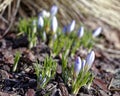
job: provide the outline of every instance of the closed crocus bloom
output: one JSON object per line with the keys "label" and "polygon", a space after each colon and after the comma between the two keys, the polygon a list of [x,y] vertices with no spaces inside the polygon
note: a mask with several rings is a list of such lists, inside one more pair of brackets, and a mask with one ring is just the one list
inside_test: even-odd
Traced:
{"label": "closed crocus bloom", "polygon": [[58,10],[58,7],[55,5],[53,5],[50,11],[51,16],[55,16]]}
{"label": "closed crocus bloom", "polygon": [[80,29],[78,31],[78,37],[81,38],[84,34],[84,27],[80,27]]}
{"label": "closed crocus bloom", "polygon": [[55,33],[56,33],[58,26],[58,24],[57,19],[54,15],[51,20],[51,30]]}
{"label": "closed crocus bloom", "polygon": [[43,10],[40,14],[43,18],[46,18],[50,17],[50,12],[49,12],[45,10]]}
{"label": "closed crocus bloom", "polygon": [[99,36],[102,31],[102,27],[98,27],[92,34],[93,37],[95,37]]}
{"label": "closed crocus bloom", "polygon": [[89,53],[88,54],[86,58],[86,64],[88,64],[89,69],[92,65],[95,59],[95,55],[94,51],[92,51]]}
{"label": "closed crocus bloom", "polygon": [[86,60],[82,60],[82,69],[84,69],[86,62]]}
{"label": "closed crocus bloom", "polygon": [[44,25],[44,20],[42,16],[39,16],[38,19],[38,25],[41,29]]}
{"label": "closed crocus bloom", "polygon": [[77,57],[75,61],[74,69],[75,77],[78,75],[81,69],[82,65],[81,58],[79,57]]}
{"label": "closed crocus bloom", "polygon": [[71,24],[68,25],[67,32],[72,32],[73,31],[75,27],[75,23],[76,23],[74,19],[71,23]]}

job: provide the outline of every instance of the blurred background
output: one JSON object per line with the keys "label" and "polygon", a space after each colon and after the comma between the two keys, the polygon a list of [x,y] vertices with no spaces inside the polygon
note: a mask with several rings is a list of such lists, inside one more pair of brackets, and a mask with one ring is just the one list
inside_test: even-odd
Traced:
{"label": "blurred background", "polygon": [[[44,9],[49,11],[52,5],[56,4],[59,8],[58,15],[59,22],[60,24],[58,25],[62,26],[69,23],[74,19],[78,25],[78,28],[81,23],[85,25],[88,29],[93,30],[100,26],[104,29],[103,30],[102,35],[106,38],[103,41],[105,47],[113,48],[119,50],[120,48],[120,6],[120,0],[78,0],[0,0],[0,37],[2,38],[10,32],[17,30],[15,29],[16,27],[14,26],[17,26],[18,22],[21,18],[25,18],[28,19],[29,17],[38,16],[39,13]],[[109,47],[108,45],[109,43]]]}

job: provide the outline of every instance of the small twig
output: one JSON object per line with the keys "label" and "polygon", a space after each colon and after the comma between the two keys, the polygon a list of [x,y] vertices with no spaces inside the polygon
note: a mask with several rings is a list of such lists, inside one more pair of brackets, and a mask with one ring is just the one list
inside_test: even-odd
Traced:
{"label": "small twig", "polygon": [[1,20],[7,24],[10,23],[1,15],[0,14],[0,19],[3,19]]}
{"label": "small twig", "polygon": [[22,0],[18,0],[17,2],[16,9],[11,19],[10,25],[9,26],[4,33],[2,37],[3,37],[8,33],[14,22],[16,14],[17,14],[20,4],[20,1]]}
{"label": "small twig", "polygon": [[1,4],[0,5],[0,12],[1,12],[6,9],[6,7],[10,4],[12,4],[10,3],[14,0],[6,0]]}

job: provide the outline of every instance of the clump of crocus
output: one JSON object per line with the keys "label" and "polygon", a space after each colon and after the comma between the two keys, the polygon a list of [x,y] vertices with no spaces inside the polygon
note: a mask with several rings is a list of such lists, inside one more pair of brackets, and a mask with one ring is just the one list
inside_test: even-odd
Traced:
{"label": "clump of crocus", "polygon": [[82,60],[79,58],[81,57],[77,57],[75,61],[74,68],[74,75],[75,75],[73,80],[72,83],[72,92],[73,94],[77,94],[79,90],[81,87],[86,85],[92,82],[93,77],[90,71],[89,70],[91,67],[95,59],[95,55],[94,51],[92,51],[89,53],[88,54],[85,60],[84,59]]}
{"label": "clump of crocus", "polygon": [[94,32],[93,30],[92,36],[95,37],[99,36],[102,31],[102,27],[98,27]]}
{"label": "clump of crocus", "polygon": [[50,12],[45,10],[43,10],[40,14],[38,18],[38,28],[39,26],[38,30],[39,28],[39,33],[41,37],[46,44],[48,44],[49,47],[52,47],[53,43],[53,42],[57,36],[57,32],[56,34],[58,27],[58,22],[56,16],[56,15],[58,11],[58,7],[55,5],[53,5],[50,10]]}

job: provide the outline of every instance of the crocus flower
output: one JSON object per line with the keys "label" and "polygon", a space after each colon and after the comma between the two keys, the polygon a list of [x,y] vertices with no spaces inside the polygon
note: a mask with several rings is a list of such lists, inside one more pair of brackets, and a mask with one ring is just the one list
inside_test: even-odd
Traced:
{"label": "crocus flower", "polygon": [[81,58],[79,57],[77,57],[75,61],[74,70],[75,75],[76,77],[79,73],[82,67],[82,65]]}
{"label": "crocus flower", "polygon": [[38,19],[38,25],[41,29],[44,25],[44,20],[42,16],[39,16]]}
{"label": "crocus flower", "polygon": [[84,69],[86,62],[86,60],[82,60],[82,69]]}
{"label": "crocus flower", "polygon": [[69,24],[67,28],[67,32],[72,32],[73,31],[75,27],[75,23],[76,23],[74,19],[71,23],[72,24]]}
{"label": "crocus flower", "polygon": [[55,33],[56,33],[58,26],[58,24],[57,19],[54,15],[51,20],[51,30]]}
{"label": "crocus flower", "polygon": [[84,27],[80,27],[80,29],[78,31],[78,37],[81,38],[84,34]]}
{"label": "crocus flower", "polygon": [[43,10],[40,14],[40,16],[44,17],[42,18],[46,18],[50,17],[50,12],[49,12],[45,10]]}
{"label": "crocus flower", "polygon": [[92,51],[89,53],[88,54],[86,58],[86,64],[88,64],[89,69],[92,65],[95,59],[95,55],[94,51]]}
{"label": "crocus flower", "polygon": [[92,34],[93,37],[95,37],[99,36],[102,31],[102,27],[98,27]]}
{"label": "crocus flower", "polygon": [[58,10],[58,7],[55,5],[53,5],[50,11],[51,16],[55,16]]}

